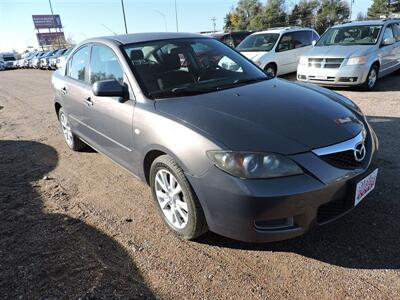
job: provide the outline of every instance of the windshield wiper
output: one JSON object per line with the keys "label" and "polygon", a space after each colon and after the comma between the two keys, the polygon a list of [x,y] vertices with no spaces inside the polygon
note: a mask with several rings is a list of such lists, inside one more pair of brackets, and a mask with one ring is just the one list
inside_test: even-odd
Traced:
{"label": "windshield wiper", "polygon": [[172,89],[156,91],[154,92],[150,92],[149,95],[154,98],[161,98],[165,97],[167,98],[177,96],[186,96],[195,95],[212,92],[216,90],[214,89],[195,88],[191,87],[178,87]]}

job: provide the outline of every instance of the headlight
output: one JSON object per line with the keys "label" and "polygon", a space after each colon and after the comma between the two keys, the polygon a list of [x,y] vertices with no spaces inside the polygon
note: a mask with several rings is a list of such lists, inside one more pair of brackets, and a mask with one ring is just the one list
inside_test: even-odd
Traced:
{"label": "headlight", "polygon": [[230,151],[208,151],[207,154],[209,158],[217,167],[230,174],[237,177],[249,179],[264,178],[270,178],[294,175],[302,174],[303,172],[301,168],[294,162],[290,159],[278,154],[270,153],[231,152]]}
{"label": "headlight", "polygon": [[308,62],[308,58],[306,57],[300,57],[299,64],[306,65]]}
{"label": "headlight", "polygon": [[367,60],[366,56],[362,56],[358,57],[352,57],[348,59],[347,64],[348,65],[361,65],[366,63],[367,61]]}

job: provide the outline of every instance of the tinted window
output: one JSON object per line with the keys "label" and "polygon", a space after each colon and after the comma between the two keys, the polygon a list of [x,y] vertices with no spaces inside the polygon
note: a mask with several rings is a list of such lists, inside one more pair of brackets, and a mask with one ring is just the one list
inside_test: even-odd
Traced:
{"label": "tinted window", "polygon": [[225,43],[226,44],[231,47],[235,47],[234,42],[231,35],[225,35],[222,39],[221,41]]}
{"label": "tinted window", "polygon": [[312,44],[312,32],[310,31],[300,31],[296,32],[293,32],[292,34],[293,38],[294,48],[299,48],[308,46]]}
{"label": "tinted window", "polygon": [[276,52],[281,52],[291,50],[295,48],[294,38],[293,33],[289,33],[282,35],[282,36],[276,49]]}
{"label": "tinted window", "polygon": [[81,81],[85,82],[85,76],[87,63],[89,58],[89,48],[90,47],[86,46],[76,52],[69,61],[68,66],[67,75],[72,78]]}
{"label": "tinted window", "polygon": [[91,84],[92,84],[98,81],[113,79],[117,80],[121,83],[123,83],[123,71],[114,52],[110,48],[101,46],[94,45],[92,48],[91,58],[90,79]]}
{"label": "tinted window", "polygon": [[313,32],[313,41],[319,41],[317,40],[321,37],[314,31]]}

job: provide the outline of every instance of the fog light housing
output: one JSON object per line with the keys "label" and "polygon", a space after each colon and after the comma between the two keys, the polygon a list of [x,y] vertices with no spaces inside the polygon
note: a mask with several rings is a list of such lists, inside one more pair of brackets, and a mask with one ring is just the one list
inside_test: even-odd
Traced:
{"label": "fog light housing", "polygon": [[339,80],[341,82],[348,82],[352,83],[357,82],[358,78],[359,77],[340,77]]}
{"label": "fog light housing", "polygon": [[255,224],[255,228],[260,231],[265,231],[284,230],[294,228],[295,226],[293,217],[289,217],[285,218],[275,219],[269,220],[265,220],[255,221],[254,224]]}
{"label": "fog light housing", "polygon": [[306,76],[304,75],[299,74],[298,77],[298,79],[306,80]]}

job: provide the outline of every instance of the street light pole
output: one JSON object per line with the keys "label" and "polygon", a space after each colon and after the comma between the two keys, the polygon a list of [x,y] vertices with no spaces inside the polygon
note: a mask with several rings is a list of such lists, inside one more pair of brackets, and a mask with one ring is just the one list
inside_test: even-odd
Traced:
{"label": "street light pole", "polygon": [[175,0],[175,10],[176,24],[176,31],[179,32],[178,23],[178,19],[177,4],[177,0]]}
{"label": "street light pole", "polygon": [[125,13],[124,4],[123,0],[121,0],[122,11],[124,20],[125,32],[127,35],[128,33],[126,21],[126,18]]}
{"label": "street light pole", "polygon": [[[54,27],[56,27],[56,23],[55,20],[52,6],[51,1],[52,0],[49,0],[49,3],[52,16],[53,24]],[[57,40],[59,48],[61,48],[60,39],[59,40],[59,35],[57,35]],[[56,34],[57,32],[57,28],[55,28]]]}

